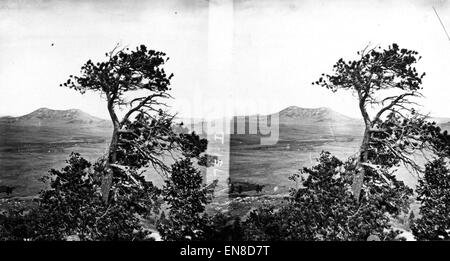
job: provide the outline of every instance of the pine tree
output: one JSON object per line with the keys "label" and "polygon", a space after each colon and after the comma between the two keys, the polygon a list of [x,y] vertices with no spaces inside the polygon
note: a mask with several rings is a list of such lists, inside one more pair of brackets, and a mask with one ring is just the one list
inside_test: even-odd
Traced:
{"label": "pine tree", "polygon": [[168,205],[169,210],[158,226],[159,231],[164,240],[186,241],[187,240],[199,240],[203,238],[207,223],[207,219],[204,212],[208,199],[208,194],[202,180],[202,174],[194,167],[190,158],[186,158],[175,162],[172,166],[170,178],[167,180],[162,192],[165,201]]}
{"label": "pine tree", "polygon": [[427,164],[425,173],[423,178],[419,180],[419,184],[417,188],[418,200],[423,204],[420,208],[420,213],[421,217],[414,222],[412,226],[412,230],[415,237],[419,240],[450,240],[450,173],[445,159],[441,157]]}

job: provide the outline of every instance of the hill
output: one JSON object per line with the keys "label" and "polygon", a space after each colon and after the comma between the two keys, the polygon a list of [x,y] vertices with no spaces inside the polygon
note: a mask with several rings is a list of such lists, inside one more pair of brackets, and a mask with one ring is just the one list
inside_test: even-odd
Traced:
{"label": "hill", "polygon": [[26,115],[18,117],[14,117],[8,116],[0,118],[0,123],[7,124],[26,126],[59,126],[71,124],[80,125],[89,125],[101,127],[110,127],[110,122],[106,120],[95,117],[84,112],[78,109],[60,110],[54,110],[46,108],[40,108]]}
{"label": "hill", "polygon": [[34,195],[43,188],[38,179],[44,175],[52,168],[58,169],[63,167],[68,156],[72,152],[77,152],[89,160],[94,160],[103,155],[109,141],[112,130],[108,121],[90,115],[80,110],[75,109],[67,110],[54,110],[42,108],[20,117],[12,117],[8,116],[0,118],[0,184],[17,187],[12,196],[27,196]]}
{"label": "hill", "polygon": [[358,120],[339,113],[331,109],[326,107],[314,108],[303,108],[295,106],[290,106],[278,112],[280,124],[294,124],[298,125],[303,124],[309,124],[313,123],[318,124],[323,123],[327,124],[331,123],[335,124],[340,123],[348,124],[349,123],[357,123]]}

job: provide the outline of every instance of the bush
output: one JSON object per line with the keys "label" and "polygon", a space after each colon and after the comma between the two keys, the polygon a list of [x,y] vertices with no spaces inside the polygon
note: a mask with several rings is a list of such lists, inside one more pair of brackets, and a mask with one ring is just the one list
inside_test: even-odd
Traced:
{"label": "bush", "polygon": [[[359,203],[355,200],[351,191],[351,181],[355,165],[352,160],[344,163],[327,152],[322,152],[317,165],[311,168],[304,168],[300,174],[294,175],[293,179],[298,179],[307,176],[302,188],[292,191],[292,197],[289,203],[280,207],[271,205],[260,208],[252,212],[249,217],[243,224],[245,240],[365,240],[371,235],[376,235],[383,240],[392,240],[399,234],[393,230],[390,224],[390,218],[399,214],[406,208],[408,198],[412,194],[412,190],[406,187],[403,183],[396,180],[394,176],[387,173],[379,173],[372,171],[365,177],[364,194]],[[385,184],[380,175],[384,175],[386,179],[390,180],[389,184]]]}
{"label": "bush", "polygon": [[12,240],[14,241],[28,239],[33,237],[35,232],[34,229],[34,224],[35,218],[30,210],[33,206],[22,201],[12,199],[2,203],[2,212],[0,215],[0,240]]}
{"label": "bush", "polygon": [[100,189],[103,164],[100,162],[93,165],[76,153],[72,153],[65,167],[60,171],[52,169],[43,181],[49,183],[50,188],[41,192],[39,196],[38,205],[30,209],[26,215],[21,207],[9,212],[2,228],[8,232],[9,238],[20,240],[26,238],[37,240],[65,240],[71,237],[80,240],[132,240],[145,239],[147,234],[141,224],[141,218],[158,210],[159,206],[157,199],[159,192],[151,183],[146,181],[137,172],[132,170],[124,171],[116,170],[113,181],[112,196],[109,204],[105,204],[102,200]]}
{"label": "bush", "polygon": [[163,197],[169,208],[167,218],[163,217],[158,227],[159,232],[164,240],[186,241],[187,240],[200,240],[204,238],[204,231],[206,230],[207,218],[204,214],[205,206],[208,200],[208,194],[205,186],[203,186],[201,173],[194,167],[189,157],[176,162],[172,165],[171,176],[166,182],[162,192]]}
{"label": "bush", "polygon": [[416,191],[418,195],[418,199],[421,203],[420,212],[421,217],[414,220],[411,228],[414,236],[419,240],[450,240],[450,172],[443,157],[427,163],[423,178],[420,179]]}

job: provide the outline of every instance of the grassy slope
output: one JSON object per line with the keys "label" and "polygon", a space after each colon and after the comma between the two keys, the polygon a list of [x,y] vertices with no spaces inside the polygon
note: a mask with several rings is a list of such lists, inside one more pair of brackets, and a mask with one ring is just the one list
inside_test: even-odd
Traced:
{"label": "grassy slope", "polygon": [[[38,193],[44,186],[37,180],[44,175],[52,168],[58,169],[64,166],[68,155],[73,151],[78,152],[84,157],[90,160],[94,160],[103,154],[106,148],[110,130],[106,128],[92,128],[88,126],[82,126],[72,125],[47,127],[29,126],[16,126],[8,124],[0,124],[0,184],[17,187],[12,196],[29,196]],[[6,197],[3,193],[0,197]]]}
{"label": "grassy slope", "polygon": [[[314,123],[308,122],[297,124],[280,124],[280,135],[278,143],[272,146],[259,146],[259,137],[252,135],[231,135],[226,152],[230,154],[226,164],[230,174],[226,174],[234,184],[242,184],[245,195],[257,195],[254,190],[256,184],[264,185],[263,194],[275,194],[286,193],[290,187],[296,186],[287,178],[302,167],[313,165],[322,150],[329,151],[343,160],[356,153],[361,139],[362,127],[356,124],[343,124],[338,122],[328,123],[324,122]],[[110,129],[88,126],[70,125],[46,127],[38,127],[16,126],[8,124],[0,124],[0,184],[18,186],[13,196],[28,196],[37,193],[43,186],[36,180],[46,174],[49,169],[54,168],[58,169],[63,166],[70,152],[75,151],[80,153],[89,160],[94,160],[104,154],[110,135]],[[417,178],[404,169],[400,169],[399,175],[409,186],[414,186]],[[162,184],[162,179],[153,171],[149,171],[147,175],[155,180],[157,184]],[[214,143],[210,141],[210,152],[214,149]],[[442,126],[449,129],[450,122]]]}

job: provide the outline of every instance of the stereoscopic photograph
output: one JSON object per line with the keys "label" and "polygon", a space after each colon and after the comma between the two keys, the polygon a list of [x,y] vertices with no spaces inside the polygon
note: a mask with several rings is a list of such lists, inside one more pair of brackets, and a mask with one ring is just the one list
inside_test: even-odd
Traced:
{"label": "stereoscopic photograph", "polygon": [[[184,245],[174,250],[178,256],[270,255],[270,241],[438,241],[450,239],[450,90],[447,82],[450,68],[450,2],[445,0],[375,1],[339,0],[150,0],[80,0],[0,0],[0,241],[181,241]],[[201,248],[201,242],[230,242],[226,248]]]}

